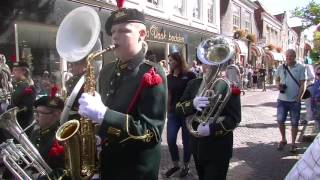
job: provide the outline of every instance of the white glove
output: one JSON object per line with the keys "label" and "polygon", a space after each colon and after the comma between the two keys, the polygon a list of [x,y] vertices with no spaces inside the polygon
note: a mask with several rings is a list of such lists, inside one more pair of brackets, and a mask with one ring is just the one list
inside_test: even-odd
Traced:
{"label": "white glove", "polygon": [[78,101],[80,105],[79,108],[78,112],[80,115],[90,119],[91,120],[95,123],[101,124],[107,109],[107,108],[103,103],[101,99],[101,97],[99,93],[95,92],[95,95],[93,96],[87,93],[83,93]]}
{"label": "white glove", "polygon": [[193,105],[198,111],[202,111],[203,109],[204,108],[208,106],[209,105],[209,101],[207,97],[198,96],[194,98],[193,101]]}
{"label": "white glove", "polygon": [[200,123],[197,128],[197,131],[200,136],[209,136],[210,134],[210,130],[209,123]]}

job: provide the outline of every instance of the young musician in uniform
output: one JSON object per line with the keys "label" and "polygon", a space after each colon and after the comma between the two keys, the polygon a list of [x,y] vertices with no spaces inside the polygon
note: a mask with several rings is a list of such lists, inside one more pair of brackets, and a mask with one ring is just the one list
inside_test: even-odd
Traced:
{"label": "young musician in uniform", "polygon": [[14,81],[13,84],[13,92],[11,96],[12,101],[8,108],[11,108],[16,106],[20,109],[26,108],[23,110],[18,112],[17,115],[17,119],[20,125],[23,129],[29,125],[32,121],[33,115],[33,104],[35,100],[36,96],[36,92],[34,86],[33,80],[31,78],[29,66],[26,62],[19,62],[13,64],[13,68],[12,72]]}
{"label": "young musician in uniform", "polygon": [[64,166],[63,146],[59,144],[55,138],[56,131],[60,125],[60,116],[64,106],[63,100],[58,97],[44,96],[37,100],[34,104],[36,117],[35,117],[39,128],[34,129],[31,134],[30,139],[44,159],[52,169],[57,168],[63,168]]}
{"label": "young musician in uniform", "polygon": [[[201,137],[196,137],[190,134],[190,142],[191,152],[195,161],[197,172],[200,180],[222,180],[226,179],[229,163],[232,156],[233,144],[233,129],[238,125],[241,120],[241,115],[240,92],[239,88],[232,88],[232,93],[217,121],[210,124],[206,123],[196,124],[196,129]],[[209,101],[208,97],[202,96],[197,96],[197,93],[202,81],[210,81],[207,79],[209,68],[214,68],[204,64],[202,66],[204,74],[203,78],[194,79],[189,82],[179,102],[177,103],[176,108],[177,113],[186,117],[193,114],[202,112],[204,108],[209,108],[213,105]]]}
{"label": "young musician in uniform", "polygon": [[116,45],[114,55],[118,58],[114,61],[104,65],[99,75],[99,87],[98,92],[95,92],[94,96],[84,92],[79,100],[79,114],[90,119],[95,123],[100,124],[99,133],[98,133],[102,140],[102,150],[100,154],[100,173],[101,179],[138,180],[153,180],[158,179],[158,175],[160,160],[160,146],[161,136],[166,116],[167,102],[167,85],[165,73],[159,64],[151,62],[145,60],[145,54],[147,51],[147,46],[145,42],[146,34],[145,18],[143,14],[135,9],[130,9],[122,8],[119,4],[119,9],[111,14],[105,25],[106,31],[112,38],[112,43]]}

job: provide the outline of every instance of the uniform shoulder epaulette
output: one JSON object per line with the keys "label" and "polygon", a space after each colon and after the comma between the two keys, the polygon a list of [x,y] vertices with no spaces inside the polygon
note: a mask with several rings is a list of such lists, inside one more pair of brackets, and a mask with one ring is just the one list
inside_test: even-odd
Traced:
{"label": "uniform shoulder epaulette", "polygon": [[117,62],[117,60],[115,60],[111,61],[109,63],[109,61],[105,63],[104,64],[104,65],[108,65],[113,63],[113,64]]}
{"label": "uniform shoulder epaulette", "polygon": [[145,65],[146,64],[154,67],[155,66],[157,66],[157,63],[153,62],[149,60],[144,60]]}

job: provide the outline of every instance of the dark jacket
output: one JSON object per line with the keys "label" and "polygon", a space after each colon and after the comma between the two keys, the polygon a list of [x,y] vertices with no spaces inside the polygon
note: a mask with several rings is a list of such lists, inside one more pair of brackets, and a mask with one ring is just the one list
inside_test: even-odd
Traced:
{"label": "dark jacket", "polygon": [[33,104],[35,100],[36,96],[36,92],[34,86],[30,85],[26,80],[22,81],[18,81],[13,84],[14,91],[13,92],[11,96],[12,100],[11,105],[10,103],[9,108],[11,108],[17,106],[19,109],[26,108],[26,109],[17,113],[17,119],[21,127],[24,128],[28,126],[32,121],[33,117]]}
{"label": "dark jacket", "polygon": [[[191,135],[190,142],[191,149],[192,153],[197,155],[200,160],[211,160],[223,158],[231,158],[232,154],[233,140],[233,135],[232,130],[238,125],[241,120],[241,109],[240,96],[232,94],[225,107],[224,107],[220,116],[225,116],[225,120],[219,123],[215,123],[210,124],[210,136],[198,138]],[[177,105],[176,108],[177,113],[183,116],[187,116],[195,114],[196,110],[193,105],[193,100],[197,93],[202,81],[202,78],[198,78],[190,81],[187,86],[185,90],[183,95]],[[193,126],[197,129],[197,123]],[[192,118],[191,116],[187,118]]]}
{"label": "dark jacket", "polygon": [[[158,178],[158,173],[160,161],[160,146],[161,136],[166,117],[167,101],[167,83],[165,73],[159,64],[144,60],[144,54],[140,53],[126,64],[122,64],[118,61],[112,62],[104,66],[101,71],[99,77],[99,92],[105,105],[108,107],[103,121],[99,130],[99,134],[105,144],[102,148],[101,157],[101,167],[100,171],[102,179],[111,179],[124,180],[128,179],[135,180],[153,180]],[[159,74],[162,82],[151,87],[144,87],[140,89],[140,85],[145,74],[146,74],[154,67],[156,74]],[[135,96],[137,99],[136,103],[132,103]],[[128,110],[130,104],[133,104],[132,109]]]}
{"label": "dark jacket", "polygon": [[57,123],[46,129],[40,130],[42,129],[37,129],[32,132],[30,138],[31,141],[38,150],[41,155],[46,162],[52,169],[63,168],[64,168],[64,154],[60,154],[56,156],[53,156],[49,153],[52,147],[53,147],[56,140],[55,135],[57,130],[59,126],[59,122],[57,122]]}

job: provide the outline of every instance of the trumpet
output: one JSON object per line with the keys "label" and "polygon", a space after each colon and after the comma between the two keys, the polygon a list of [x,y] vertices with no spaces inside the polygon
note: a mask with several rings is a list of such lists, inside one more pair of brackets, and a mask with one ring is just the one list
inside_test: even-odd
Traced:
{"label": "trumpet", "polygon": [[[33,180],[32,175],[27,171],[31,168],[36,169],[39,174],[47,176],[53,171],[44,160],[38,151],[33,145],[30,141],[25,133],[26,129],[23,130],[18,123],[16,117],[17,107],[10,109],[1,115],[0,116],[0,128],[6,129],[20,144],[14,144],[13,139],[9,139],[5,142],[0,145],[1,153],[2,158],[5,165],[17,178],[25,180]],[[28,126],[29,128],[32,126]]]}

